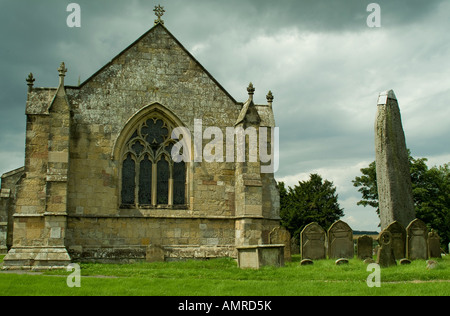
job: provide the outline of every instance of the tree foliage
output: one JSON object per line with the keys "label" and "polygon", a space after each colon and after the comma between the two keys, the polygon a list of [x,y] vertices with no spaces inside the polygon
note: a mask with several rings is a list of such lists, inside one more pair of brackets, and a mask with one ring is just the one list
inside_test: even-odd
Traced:
{"label": "tree foliage", "polygon": [[288,229],[292,236],[299,240],[301,230],[308,224],[312,222],[316,222],[326,230],[336,221],[344,215],[343,211],[340,207],[338,201],[338,196],[333,183],[327,180],[324,181],[320,175],[311,173],[309,181],[299,181],[298,185],[286,188],[283,182],[278,183],[280,194],[280,210],[281,224]]}
{"label": "tree foliage", "polygon": [[[426,163],[428,159],[424,158],[415,159],[409,154],[409,159],[411,176],[413,197],[416,213],[416,217],[425,222],[429,227],[437,231],[441,238],[442,245],[447,246],[450,240],[450,168],[448,163],[441,166],[429,169]],[[377,215],[380,215],[379,211],[377,185],[376,178],[376,166],[374,161],[366,168],[361,169],[362,176],[357,177],[352,182],[355,187],[359,187],[359,191],[362,195],[362,199],[356,204],[376,208]]]}

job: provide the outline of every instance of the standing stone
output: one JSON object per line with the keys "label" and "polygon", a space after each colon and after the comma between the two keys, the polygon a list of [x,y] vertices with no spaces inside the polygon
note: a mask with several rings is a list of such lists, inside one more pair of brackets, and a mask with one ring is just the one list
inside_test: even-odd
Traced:
{"label": "standing stone", "polygon": [[357,240],[357,255],[359,259],[364,260],[369,258],[373,258],[373,240],[370,236],[366,235],[362,236],[360,236]]}
{"label": "standing stone", "polygon": [[396,221],[392,223],[385,229],[391,232],[392,236],[392,246],[396,260],[399,260],[403,258],[406,258],[406,231],[404,227],[397,221]]}
{"label": "standing stone", "polygon": [[428,235],[428,243],[429,257],[432,258],[441,258],[440,239],[439,235],[435,232],[437,231],[432,230]]}
{"label": "standing stone", "polygon": [[302,259],[312,259],[310,260],[326,259],[326,249],[325,245],[326,237],[326,233],[322,227],[317,223],[314,222],[309,224],[302,230],[301,235],[301,244],[300,242],[301,249],[301,253]]}
{"label": "standing stone", "polygon": [[353,258],[354,254],[353,234],[352,230],[346,222],[339,220],[329,228],[328,233],[328,257],[336,259],[341,258]]}
{"label": "standing stone", "polygon": [[380,245],[377,255],[377,259],[376,263],[380,265],[380,267],[387,267],[391,266],[396,265],[396,263],[392,246],[392,235],[389,231],[383,230],[380,234],[378,241]]}
{"label": "standing stone", "polygon": [[291,261],[291,246],[290,248],[291,240],[291,236],[289,232],[284,227],[278,226],[273,229],[269,234],[269,243],[272,244],[283,244],[285,245],[284,250],[284,258],[285,262],[287,261]]}
{"label": "standing stone", "polygon": [[428,245],[427,241],[428,237],[428,231],[426,226],[424,222],[418,219],[414,219],[408,226],[406,230],[407,232],[407,258],[411,260],[422,259],[428,259]]}
{"label": "standing stone", "polygon": [[397,221],[405,227],[415,218],[409,162],[404,133],[401,120],[401,116],[397,100],[393,90],[379,94],[377,117],[375,125],[375,136],[376,168],[378,192],[381,226],[382,231],[392,222]]}

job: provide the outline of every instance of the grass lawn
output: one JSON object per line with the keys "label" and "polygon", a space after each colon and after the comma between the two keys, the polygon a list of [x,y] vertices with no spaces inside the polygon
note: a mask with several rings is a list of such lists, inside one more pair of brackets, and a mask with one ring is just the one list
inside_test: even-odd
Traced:
{"label": "grass lawn", "polygon": [[0,295],[89,295],[184,296],[270,296],[367,295],[440,295],[450,296],[450,255],[438,260],[439,266],[432,270],[427,270],[425,260],[414,261],[411,265],[393,267],[381,269],[381,288],[369,288],[365,282],[371,271],[366,271],[366,265],[358,259],[352,259],[348,265],[336,266],[333,260],[316,261],[313,266],[299,266],[299,256],[294,256],[293,261],[286,264],[284,268],[265,267],[259,270],[239,269],[234,259],[226,258],[202,261],[166,262],[162,263],[108,264],[81,264],[81,288],[69,288],[66,283],[66,278],[70,273],[63,270],[46,272],[39,274],[0,273]]}

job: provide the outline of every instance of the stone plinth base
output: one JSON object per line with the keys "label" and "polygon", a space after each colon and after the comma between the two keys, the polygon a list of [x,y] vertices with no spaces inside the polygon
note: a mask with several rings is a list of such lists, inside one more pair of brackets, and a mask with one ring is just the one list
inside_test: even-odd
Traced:
{"label": "stone plinth base", "polygon": [[58,269],[64,269],[67,265],[71,263],[71,259],[65,247],[13,247],[5,257],[2,269],[18,269],[35,270]]}
{"label": "stone plinth base", "polygon": [[275,244],[273,245],[263,245],[249,246],[237,247],[238,255],[238,266],[241,268],[249,268],[258,269],[264,266],[284,267],[284,244]]}
{"label": "stone plinth base", "polygon": [[231,257],[236,258],[236,251],[234,246],[224,245],[213,246],[191,245],[171,245],[173,246],[158,245],[158,247],[150,246],[141,246],[97,247],[69,246],[69,253],[73,260],[84,262],[115,263],[129,263],[143,261],[171,261],[195,259],[206,259],[226,257]]}

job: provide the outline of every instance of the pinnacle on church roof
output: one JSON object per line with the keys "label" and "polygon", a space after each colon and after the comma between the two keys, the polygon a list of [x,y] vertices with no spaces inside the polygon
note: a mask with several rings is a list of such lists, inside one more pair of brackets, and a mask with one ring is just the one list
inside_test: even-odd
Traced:
{"label": "pinnacle on church roof", "polygon": [[28,87],[28,92],[31,92],[34,84],[35,78],[34,78],[32,73],[30,73],[27,78],[26,80]]}
{"label": "pinnacle on church roof", "polygon": [[250,83],[247,89],[248,93],[250,97],[253,97],[255,90],[255,89],[252,83],[250,81]]}
{"label": "pinnacle on church roof", "polygon": [[64,77],[66,72],[69,70],[65,67],[65,63],[63,61],[58,69],[59,75],[60,77]]}
{"label": "pinnacle on church roof", "polygon": [[65,64],[63,61],[58,69],[57,69],[59,73],[60,83],[60,85],[64,85],[64,79],[65,75],[68,70],[65,66]]}
{"label": "pinnacle on church roof", "polygon": [[266,97],[268,103],[270,104],[272,103],[274,99],[273,95],[271,91],[269,91]]}
{"label": "pinnacle on church roof", "polygon": [[165,10],[163,9],[165,8],[160,5],[154,7],[156,8],[152,11],[154,11],[156,16],[157,16],[157,20],[153,21],[155,22],[155,25],[160,24],[164,25],[164,21],[160,18],[164,15]]}

